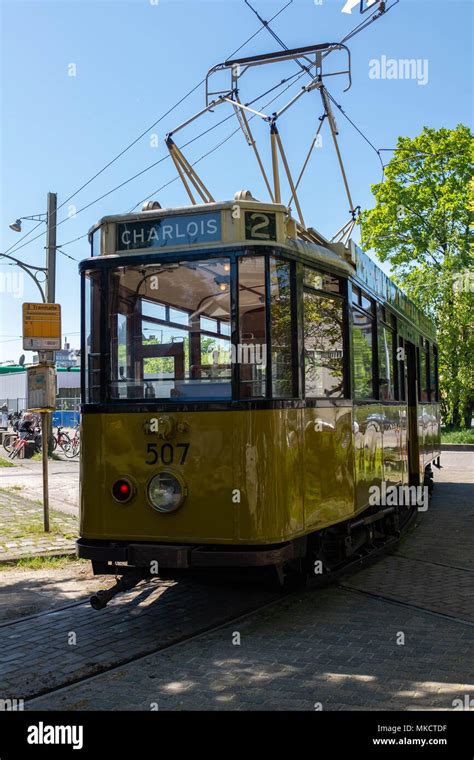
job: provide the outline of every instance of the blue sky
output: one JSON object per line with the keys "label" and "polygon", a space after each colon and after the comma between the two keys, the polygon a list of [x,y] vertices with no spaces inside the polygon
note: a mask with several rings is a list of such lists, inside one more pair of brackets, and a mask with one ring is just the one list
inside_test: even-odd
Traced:
{"label": "blue sky", "polygon": [[[0,252],[5,252],[22,237],[7,227],[18,216],[44,213],[48,190],[57,192],[59,205],[199,82],[211,66],[225,59],[261,26],[242,0],[100,0],[22,1],[1,0],[1,65]],[[377,148],[392,148],[399,135],[416,136],[425,125],[436,128],[472,123],[472,3],[468,0],[401,0],[395,8],[348,43],[352,54],[353,87],[344,94],[345,77],[330,77],[325,81],[330,92]],[[107,170],[59,211],[58,241],[75,260],[88,256],[87,238],[66,246],[105,214],[125,212],[175,176],[169,158],[88,208],[82,208],[166,155],[165,134],[205,105],[202,86]],[[306,222],[329,237],[348,219],[348,207],[327,125],[323,126],[323,145],[315,151],[300,192]],[[345,0],[295,0],[271,25],[288,47],[338,41],[361,20],[357,9],[342,14]],[[240,188],[250,188],[256,197],[267,198],[252,153],[239,132],[199,165],[199,172],[216,199],[229,199]],[[35,284],[0,259],[0,361],[17,360],[21,353],[21,302],[38,300]],[[381,180],[381,166],[375,153],[337,111],[340,142],[354,203],[368,209],[372,204],[371,184]],[[305,96],[278,124],[292,170],[297,176],[322,111],[318,93]],[[74,348],[79,346],[79,281],[76,262],[58,253],[56,294],[62,306],[63,330]],[[242,80],[241,99],[247,102],[298,70],[293,62],[251,70]],[[410,58],[419,61],[421,83],[416,79],[371,78],[374,62],[384,58],[397,60]],[[207,152],[236,128],[235,118],[195,142],[185,152],[191,162]],[[223,106],[175,136],[179,146],[230,114],[230,106]],[[11,254],[42,267],[45,258],[43,236]],[[264,29],[237,55],[250,55],[279,49],[277,44]],[[185,192],[178,181],[156,194],[164,207],[186,204]],[[268,167],[268,127],[257,118],[251,123],[257,143]],[[254,6],[266,20],[285,5],[285,0],[252,0]],[[272,112],[302,86],[303,78],[267,109]],[[343,57],[334,55],[327,71],[345,68]],[[35,225],[23,222],[23,235]],[[43,231],[40,227],[25,243]],[[257,103],[270,101],[272,94]]]}

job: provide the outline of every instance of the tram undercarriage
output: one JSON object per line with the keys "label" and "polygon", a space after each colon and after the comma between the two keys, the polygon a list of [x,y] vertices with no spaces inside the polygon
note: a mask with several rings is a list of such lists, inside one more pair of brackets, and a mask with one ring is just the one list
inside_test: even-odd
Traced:
{"label": "tram undercarriage", "polygon": [[[342,575],[366,565],[394,547],[416,517],[418,504],[410,505],[405,502],[399,506],[371,507],[355,518],[279,545],[265,546],[245,546],[180,545],[159,543],[93,541],[81,538],[77,544],[78,556],[91,560],[94,574],[121,576],[115,586],[105,591],[99,591],[90,598],[93,609],[103,609],[115,595],[133,588],[140,582],[174,571],[211,568],[229,569],[234,568],[268,568],[274,571],[274,581],[282,590],[295,581],[310,587],[316,587],[333,582]],[[424,481],[431,497],[433,486],[432,468],[427,466]]]}

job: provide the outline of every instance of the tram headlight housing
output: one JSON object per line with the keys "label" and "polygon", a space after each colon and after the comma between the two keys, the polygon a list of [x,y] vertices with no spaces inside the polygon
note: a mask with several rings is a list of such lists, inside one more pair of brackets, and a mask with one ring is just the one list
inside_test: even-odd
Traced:
{"label": "tram headlight housing", "polygon": [[168,471],[161,471],[151,479],[148,485],[148,499],[153,508],[162,513],[169,513],[174,511],[180,507],[186,498],[187,490],[183,483],[172,473]]}

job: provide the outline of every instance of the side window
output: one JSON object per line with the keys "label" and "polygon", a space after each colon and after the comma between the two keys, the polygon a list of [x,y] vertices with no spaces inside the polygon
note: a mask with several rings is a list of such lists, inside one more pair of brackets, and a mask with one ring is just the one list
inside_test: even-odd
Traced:
{"label": "side window", "polygon": [[390,401],[395,399],[395,387],[393,365],[393,358],[394,354],[393,347],[393,334],[391,329],[380,322],[378,332],[378,354],[379,376],[379,400]]}
{"label": "side window", "polygon": [[101,380],[100,325],[101,315],[101,296],[100,271],[89,271],[84,274],[84,355],[84,403],[100,402]]}
{"label": "side window", "polygon": [[438,350],[436,346],[432,345],[431,359],[430,366],[430,378],[431,400],[432,402],[439,401],[438,380]]}
{"label": "side window", "polygon": [[305,392],[306,398],[315,398],[319,397],[340,398],[344,397],[344,355],[343,332],[343,300],[308,289],[304,289],[304,362]]}
{"label": "side window", "polygon": [[396,359],[396,371],[398,374],[398,390],[399,388],[398,396],[399,400],[404,401],[406,400],[405,366],[405,361],[403,357],[406,356],[405,351],[404,341],[403,337],[399,336],[398,341],[398,353]]}
{"label": "side window", "polygon": [[427,402],[430,400],[429,393],[429,359],[428,342],[423,340],[420,350],[420,363],[421,375],[420,380],[421,402]]}
{"label": "side window", "polygon": [[263,256],[248,256],[239,260],[239,343],[237,351],[237,358],[240,368],[240,398],[261,398],[266,396],[266,320],[265,297],[265,260]]}
{"label": "side window", "polygon": [[366,313],[353,307],[352,330],[353,360],[353,372],[354,394],[354,399],[374,398],[373,377],[373,318]]}
{"label": "side window", "polygon": [[290,263],[271,258],[269,263],[270,269],[271,354],[272,374],[272,398],[288,398],[293,396],[292,333],[291,286]]}

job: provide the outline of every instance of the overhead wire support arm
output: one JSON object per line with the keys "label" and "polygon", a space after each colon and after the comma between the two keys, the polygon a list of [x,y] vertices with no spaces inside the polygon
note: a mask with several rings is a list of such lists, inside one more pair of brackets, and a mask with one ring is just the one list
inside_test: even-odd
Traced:
{"label": "overhead wire support arm", "polygon": [[214,202],[214,198],[209,191],[191,165],[184,156],[178,147],[169,134],[166,139],[166,144],[172,159],[193,205],[196,205],[196,201],[187,181],[188,179],[192,184],[204,203],[210,203]]}
{"label": "overhead wire support arm", "polygon": [[[266,173],[265,169],[255,142],[251,128],[246,116],[245,110],[241,110],[242,106],[238,97],[238,95],[236,95],[235,101],[232,101],[238,122],[248,144],[253,150],[256,157],[257,161],[272,202],[273,204],[275,200],[274,194]],[[256,112],[254,113],[261,115]]]}
{"label": "overhead wire support arm", "polygon": [[[210,105],[210,95],[223,95],[225,91],[209,91],[209,79],[219,71],[231,70],[231,90],[235,90],[237,78],[250,68],[262,65],[282,62],[297,59],[307,55],[315,54],[320,57],[317,76],[313,80],[324,75],[320,70],[323,57],[336,50],[343,50],[347,55],[347,68],[337,73],[348,75],[348,84],[344,91],[350,89],[352,83],[351,72],[351,56],[349,48],[343,43],[335,42],[333,43],[325,43],[273,52],[254,56],[231,59],[215,65],[207,72],[205,81],[206,99],[206,106]],[[316,65],[311,62],[311,69]]]}
{"label": "overhead wire support arm", "polygon": [[332,137],[341,171],[344,185],[349,203],[349,209],[351,214],[354,215],[355,210],[350,191],[344,165],[340,151],[337,137],[338,131],[329,97],[325,87],[321,85],[320,92],[323,104],[328,120]]}
{"label": "overhead wire support arm", "polygon": [[281,203],[281,193],[278,160],[278,155],[277,151],[279,151],[283,164],[289,185],[294,199],[301,225],[305,227],[303,216],[293,180],[281,139],[276,123],[276,119],[273,119],[271,125],[271,143],[272,159],[274,182],[275,203]]}

